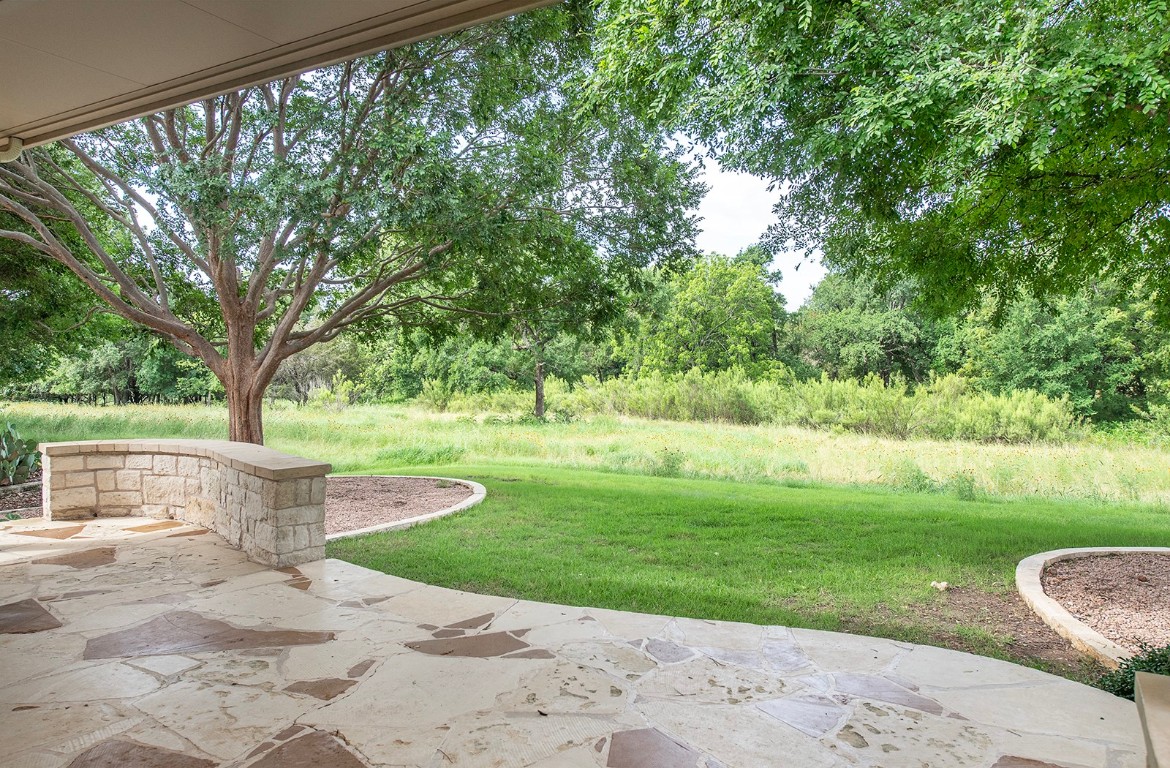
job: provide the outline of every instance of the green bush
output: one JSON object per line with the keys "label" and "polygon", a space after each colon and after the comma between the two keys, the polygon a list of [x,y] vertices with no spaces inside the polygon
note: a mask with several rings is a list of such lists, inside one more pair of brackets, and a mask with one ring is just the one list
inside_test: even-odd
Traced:
{"label": "green bush", "polygon": [[1098,687],[1119,697],[1133,700],[1135,696],[1135,673],[1141,671],[1170,676],[1170,645],[1157,647],[1142,643],[1139,647],[1139,652],[1132,657],[1121,662],[1119,668],[1100,677],[1096,683]]}
{"label": "green bush", "polygon": [[[902,439],[920,438],[990,442],[1060,442],[1080,436],[1083,428],[1067,398],[1053,399],[1028,390],[1001,395],[975,391],[967,380],[953,375],[936,378],[912,390],[905,381],[896,378],[888,384],[872,375],[861,381],[823,378],[795,383],[785,372],[769,380],[752,380],[740,369],[712,372],[693,369],[684,374],[649,373],[638,377],[620,377],[602,381],[586,375],[575,388],[552,376],[546,381],[546,399],[550,420],[568,420],[577,415],[620,415],[662,420],[716,422],[749,425],[770,423],[877,435]],[[474,413],[519,414],[532,412],[533,393],[518,388],[468,394],[450,392],[428,380],[418,401],[438,410]],[[962,496],[971,489],[955,489]]]}
{"label": "green bush", "polygon": [[37,450],[35,441],[22,439],[12,423],[6,423],[4,430],[0,434],[0,485],[10,485],[24,482],[39,465],[41,456]]}
{"label": "green bush", "polygon": [[653,373],[638,378],[622,377],[601,382],[591,377],[585,377],[568,398],[575,413],[615,414],[676,421],[710,421],[740,424],[758,424],[768,421],[768,405],[772,395],[781,385],[765,382],[751,382],[742,371],[735,370],[704,373],[695,368],[684,374],[667,374]]}
{"label": "green bush", "polygon": [[958,439],[991,442],[1063,441],[1077,436],[1082,427],[1067,399],[1052,399],[1028,390],[999,395],[973,391],[967,381],[957,376],[940,377],[912,391],[898,378],[887,385],[874,375],[862,381],[821,379],[802,382],[750,380],[742,371],[703,372],[694,369],[685,374],[614,378],[603,382],[587,376],[572,392],[557,396],[576,414],[613,414],[679,421],[711,421],[745,424],[767,423],[863,433],[898,438]]}
{"label": "green bush", "polygon": [[915,463],[909,459],[905,459],[886,470],[889,485],[902,490],[917,493],[934,493],[940,491],[940,486]]}

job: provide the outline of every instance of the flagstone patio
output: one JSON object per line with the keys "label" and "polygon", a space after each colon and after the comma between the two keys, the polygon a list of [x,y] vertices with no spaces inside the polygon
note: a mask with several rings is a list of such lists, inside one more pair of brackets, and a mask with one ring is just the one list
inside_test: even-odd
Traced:
{"label": "flagstone patio", "polygon": [[0,766],[280,767],[463,766],[658,768],[883,766],[1007,768],[1140,768],[1146,760],[1134,704],[1094,689],[1018,666],[967,654],[867,637],[554,605],[453,591],[388,576],[332,559],[276,571],[254,563],[212,533],[183,523],[128,518],[50,523],[41,520],[0,523]]}

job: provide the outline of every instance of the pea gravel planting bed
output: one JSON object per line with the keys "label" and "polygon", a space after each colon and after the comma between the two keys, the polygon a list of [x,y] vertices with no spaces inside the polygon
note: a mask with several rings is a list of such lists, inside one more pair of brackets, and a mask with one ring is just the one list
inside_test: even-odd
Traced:
{"label": "pea gravel planting bed", "polygon": [[1127,553],[1065,560],[1055,563],[1045,570],[1043,577],[1044,591],[1063,606],[1078,619],[1110,640],[1131,651],[1137,651],[1140,644],[1159,646],[1170,644],[1170,555],[1146,553]]}
{"label": "pea gravel planting bed", "polygon": [[450,508],[472,495],[472,488],[461,483],[433,478],[393,476],[344,476],[328,478],[326,488],[326,534],[334,534],[407,519]]}
{"label": "pea gravel planting bed", "polygon": [[[348,476],[327,478],[326,509],[326,534],[340,533],[403,520],[450,508],[472,495],[472,488],[461,483],[424,477],[380,476]],[[0,514],[11,510],[22,509],[21,517],[35,517],[40,515],[41,493],[37,490],[19,493],[6,493],[0,496]]]}

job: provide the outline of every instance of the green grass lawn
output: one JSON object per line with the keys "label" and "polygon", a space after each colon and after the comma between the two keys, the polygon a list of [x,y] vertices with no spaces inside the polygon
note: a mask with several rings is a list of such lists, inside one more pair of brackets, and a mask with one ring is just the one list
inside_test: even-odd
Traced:
{"label": "green grass lawn", "polygon": [[[1014,568],[1021,558],[1041,551],[1072,546],[1170,546],[1170,511],[1164,501],[1170,455],[1157,449],[1086,444],[1007,446],[889,440],[786,429],[603,419],[569,424],[480,423],[396,407],[365,407],[336,412],[291,409],[271,410],[266,421],[269,446],[332,462],[339,472],[464,475],[488,486],[488,500],[470,511],[406,531],[330,544],[328,555],[426,583],[528,599],[665,614],[850,631],[971,650],[1085,677],[1086,670],[1022,653],[1002,617],[1014,598]],[[27,437],[43,440],[162,436],[222,437],[226,430],[222,409],[198,407],[93,408],[21,404],[3,409]],[[912,494],[875,468],[909,460],[942,491]],[[1128,498],[1152,499],[1145,503],[1112,501],[1112,491],[1130,483]],[[959,594],[978,596],[983,607],[955,609]],[[948,581],[960,591],[940,594],[929,582]],[[973,477],[975,485],[946,486],[948,477]]]}
{"label": "green grass lawn", "polygon": [[334,542],[327,554],[399,576],[455,588],[546,601],[663,614],[861,632],[911,641],[937,643],[1048,667],[1011,651],[1011,638],[976,622],[940,620],[937,608],[948,599],[929,585],[935,580],[993,594],[1009,594],[1014,588],[1014,569],[1019,559],[1036,552],[1071,546],[1170,545],[1170,514],[1160,508],[1045,501],[963,501],[937,495],[826,487],[798,488],[772,484],[646,477],[553,468],[485,466],[445,466],[442,473],[476,479],[488,488],[487,501],[470,511],[408,530]]}

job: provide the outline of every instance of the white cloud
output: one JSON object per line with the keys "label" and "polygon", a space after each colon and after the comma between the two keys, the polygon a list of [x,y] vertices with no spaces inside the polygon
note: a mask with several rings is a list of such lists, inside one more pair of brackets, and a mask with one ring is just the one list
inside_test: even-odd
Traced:
{"label": "white cloud", "polygon": [[[704,252],[715,252],[732,255],[759,241],[767,228],[777,220],[772,208],[781,195],[779,189],[769,192],[767,180],[747,174],[723,171],[714,160],[707,159],[702,179],[710,189],[697,211],[702,218],[697,245]],[[801,263],[796,253],[779,254],[771,266],[781,271],[783,277],[780,287],[790,311],[797,309],[811,293],[813,287],[826,273],[819,261]]]}

